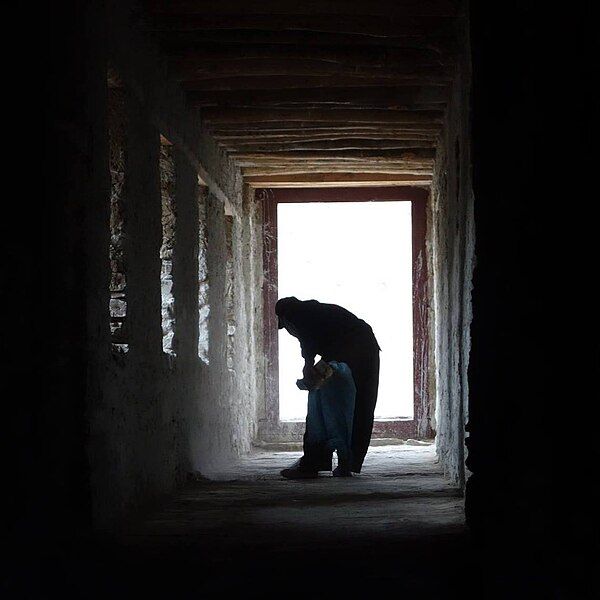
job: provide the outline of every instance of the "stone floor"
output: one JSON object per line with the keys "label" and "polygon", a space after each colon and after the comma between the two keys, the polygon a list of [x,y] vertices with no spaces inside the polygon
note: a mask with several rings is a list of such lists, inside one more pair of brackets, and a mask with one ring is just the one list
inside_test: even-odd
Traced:
{"label": "stone floor", "polygon": [[328,472],[313,480],[287,481],[279,475],[280,469],[292,463],[301,453],[259,451],[223,472],[192,482],[165,506],[123,531],[118,548],[110,550],[129,583],[142,581],[153,592],[183,597],[192,596],[216,597],[228,592],[250,597],[296,597],[317,598],[339,594],[353,597],[364,589],[398,593],[411,592],[423,598],[466,597],[459,562],[469,550],[463,519],[463,500],[459,490],[444,478],[436,461],[433,445],[405,445],[371,447],[361,474],[349,479],[333,478]]}
{"label": "stone floor", "polygon": [[334,545],[347,538],[354,540],[380,532],[389,538],[460,532],[463,528],[463,502],[459,490],[445,479],[438,466],[433,445],[399,445],[370,448],[362,473],[351,478],[333,478],[330,473],[322,473],[317,480],[285,480],[278,472],[300,456],[300,452],[258,452],[234,465],[227,472],[211,473],[211,479],[201,479],[192,483],[160,511],[133,527],[124,538],[129,543],[138,543],[145,538],[166,543],[222,532],[225,536],[219,538],[219,545],[235,545],[247,543],[246,531],[250,528],[257,534],[251,541],[252,545],[271,544],[279,536],[289,549],[290,538],[303,541],[310,537],[319,538],[320,542]]}
{"label": "stone floor", "polygon": [[43,590],[56,589],[65,598],[225,598],[229,596],[247,598],[362,598],[373,593],[420,598],[478,598],[473,555],[463,519],[463,499],[459,490],[444,478],[437,463],[433,445],[404,445],[371,447],[361,474],[344,480],[324,473],[316,480],[285,481],[278,472],[301,455],[297,452],[275,452],[262,450],[232,466],[227,472],[213,473],[210,479],[197,478],[156,510],[124,526],[117,538],[91,540],[66,553],[62,560],[47,565],[47,577],[55,581],[41,581]]}

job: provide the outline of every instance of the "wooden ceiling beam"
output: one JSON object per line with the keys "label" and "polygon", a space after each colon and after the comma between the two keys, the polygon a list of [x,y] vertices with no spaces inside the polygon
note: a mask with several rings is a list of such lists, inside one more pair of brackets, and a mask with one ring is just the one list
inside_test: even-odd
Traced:
{"label": "wooden ceiling beam", "polygon": [[190,105],[201,110],[209,108],[238,109],[267,109],[271,110],[284,109],[298,109],[310,111],[322,110],[358,109],[371,110],[410,111],[433,111],[437,110],[442,111],[446,108],[446,104],[434,103],[414,103],[398,104],[393,106],[389,106],[383,103],[361,103],[355,102],[321,103],[317,102],[313,103],[292,102],[279,104],[259,103],[250,104],[243,101],[243,94],[239,102],[223,105],[219,105],[212,103],[205,105],[198,105],[194,101],[190,101]]}
{"label": "wooden ceiling beam", "polygon": [[391,124],[384,125],[380,124],[349,124],[337,123],[333,125],[298,121],[287,121],[289,122],[255,123],[243,125],[235,124],[215,124],[210,128],[215,137],[224,136],[250,136],[255,138],[260,135],[271,136],[304,135],[331,135],[332,137],[337,135],[346,136],[379,135],[387,136],[404,135],[431,135],[435,136],[441,131],[442,125],[438,123],[404,124],[397,125]]}
{"label": "wooden ceiling beam", "polygon": [[313,188],[316,186],[324,188],[329,188],[348,187],[359,188],[364,187],[368,188],[376,185],[379,187],[396,187],[400,186],[429,188],[432,182],[398,182],[392,179],[388,181],[384,180],[378,181],[368,180],[356,181],[356,182],[344,180],[334,181],[329,183],[314,181],[316,182],[282,183],[274,183],[270,186],[260,185],[249,185],[250,189],[255,189],[267,187],[274,188],[292,188],[296,189]]}
{"label": "wooden ceiling beam", "polygon": [[428,142],[420,143],[384,140],[351,140],[338,142],[327,142],[323,141],[312,143],[284,143],[276,145],[263,145],[259,143],[252,145],[237,145],[225,148],[233,156],[240,154],[289,154],[295,152],[301,153],[316,152],[341,152],[357,150],[402,150],[406,152],[420,153],[424,150],[431,150],[435,148],[435,144]]}
{"label": "wooden ceiling beam", "polygon": [[341,157],[331,156],[327,158],[315,159],[317,158],[285,157],[279,156],[258,158],[235,156],[235,162],[240,167],[279,168],[289,169],[287,168],[302,169],[343,167],[347,170],[359,170],[374,167],[386,166],[396,170],[431,169],[434,163],[433,159],[410,160],[397,157],[382,156],[375,154],[370,157]]}
{"label": "wooden ceiling beam", "polygon": [[299,30],[274,30],[235,29],[233,30],[214,30],[185,32],[154,32],[150,34],[156,39],[167,54],[171,52],[177,53],[183,48],[207,44],[220,45],[248,45],[275,44],[281,47],[290,45],[311,46],[335,46],[368,48],[373,46],[402,49],[424,49],[443,54],[456,55],[460,48],[457,36],[403,35],[396,37],[384,37],[376,35],[345,33],[319,32]]}
{"label": "wooden ceiling beam", "polygon": [[412,79],[417,77],[424,80],[433,80],[441,82],[450,82],[453,74],[452,69],[432,63],[399,62],[384,66],[355,64],[351,62],[343,63],[328,62],[317,60],[289,60],[273,57],[262,59],[242,59],[235,61],[215,61],[196,59],[171,60],[174,79],[183,82],[192,82],[205,79],[227,79],[233,77],[246,77],[325,76],[350,76],[356,78],[368,78],[377,77],[388,81],[388,86],[396,80]]}
{"label": "wooden ceiling beam", "polygon": [[332,125],[337,123],[390,124],[403,125],[442,124],[444,111],[405,111],[348,109],[328,110],[272,109],[232,109],[208,108],[201,111],[201,117],[206,123],[219,124],[247,124],[258,123],[262,125],[269,122],[276,123],[294,121],[302,121],[306,123],[327,123]]}
{"label": "wooden ceiling beam", "polygon": [[[430,167],[435,161],[435,149],[415,149],[411,151],[385,149],[387,150],[351,150],[329,151],[294,151],[273,153],[247,153],[242,151],[237,153],[230,153],[231,157],[239,166],[284,165],[349,164],[357,165],[364,164],[396,164],[401,167],[408,166]],[[421,156],[416,153],[420,150]]]}
{"label": "wooden ceiling beam", "polygon": [[392,70],[398,66],[407,65],[440,66],[453,64],[453,60],[450,55],[426,49],[404,48],[391,48],[375,46],[366,48],[330,46],[280,45],[269,44],[249,45],[202,44],[198,45],[167,48],[172,63],[182,65],[216,64],[225,66],[229,63],[245,65],[249,61],[262,61],[275,59],[279,61],[310,61],[348,65],[384,68]]}
{"label": "wooden ceiling beam", "polygon": [[333,186],[350,185],[367,185],[375,183],[379,185],[429,185],[432,179],[429,175],[407,175],[388,173],[351,173],[300,173],[292,175],[275,175],[245,176],[244,181],[252,187],[313,187],[317,185],[329,185]]}
{"label": "wooden ceiling beam", "polygon": [[233,145],[241,147],[256,144],[261,144],[265,145],[274,144],[294,143],[339,142],[358,140],[366,140],[376,142],[380,140],[389,141],[398,141],[410,143],[430,142],[433,146],[437,141],[437,135],[433,133],[391,133],[382,131],[373,133],[374,132],[366,132],[310,133],[312,132],[290,134],[260,135],[255,134],[237,135],[218,134],[213,136],[221,145]]}
{"label": "wooden ceiling beam", "polygon": [[235,16],[268,14],[273,15],[310,15],[361,16],[404,17],[455,17],[459,15],[462,3],[458,0],[370,0],[369,2],[349,0],[302,0],[302,2],[285,0],[262,0],[258,2],[249,2],[245,0],[221,0],[209,3],[196,0],[145,0],[144,4],[148,13],[158,15],[204,15],[208,13],[212,15],[231,15]]}
{"label": "wooden ceiling beam", "polygon": [[316,15],[302,14],[281,14],[266,13],[260,14],[240,14],[234,15],[206,14],[150,14],[145,16],[142,22],[142,28],[148,31],[168,33],[185,33],[241,30],[270,31],[274,32],[291,31],[318,33],[347,34],[366,36],[378,38],[389,37],[413,37],[417,36],[444,37],[456,35],[456,23],[454,18],[442,17],[411,17],[375,16],[363,15],[359,16],[344,14],[337,15],[325,14]]}
{"label": "wooden ceiling beam", "polygon": [[238,91],[209,90],[197,92],[187,92],[188,100],[196,106],[203,107],[217,106],[226,107],[254,106],[255,107],[266,106],[270,107],[313,104],[326,106],[347,105],[378,105],[390,108],[409,106],[444,106],[448,99],[449,89],[443,86],[409,87],[395,87],[319,88],[260,90],[247,90],[242,94]]}
{"label": "wooden ceiling beam", "polygon": [[413,173],[428,172],[432,169],[434,164],[433,160],[410,161],[380,157],[375,159],[371,158],[364,158],[322,159],[313,159],[307,160],[297,159],[279,160],[276,156],[270,160],[243,159],[236,156],[235,161],[239,167],[248,169],[252,168],[270,170],[282,169],[286,172],[311,169],[322,170],[328,169],[354,171],[354,170],[377,171],[384,169],[389,169],[394,172],[409,172]]}
{"label": "wooden ceiling beam", "polygon": [[292,142],[264,143],[260,140],[255,140],[253,143],[249,142],[221,143],[230,154],[234,155],[241,152],[256,153],[277,153],[295,151],[332,151],[378,149],[400,149],[409,150],[413,148],[419,149],[436,147],[433,141],[419,141],[411,140],[405,141],[387,140],[348,139],[335,141],[329,140],[322,140],[314,142]]}
{"label": "wooden ceiling beam", "polygon": [[350,172],[373,173],[389,173],[407,175],[417,175],[430,176],[434,173],[432,168],[408,168],[410,167],[398,168],[390,165],[370,166],[359,165],[355,167],[346,165],[330,165],[328,166],[310,166],[266,167],[244,167],[242,171],[244,175],[252,176],[267,175],[292,175],[306,173],[345,173]]}
{"label": "wooden ceiling beam", "polygon": [[254,138],[265,135],[270,137],[294,135],[303,136],[345,136],[355,137],[372,136],[381,136],[386,137],[415,135],[420,136],[437,136],[442,127],[440,123],[421,123],[414,125],[407,123],[400,125],[389,124],[387,125],[362,123],[351,125],[346,125],[339,123],[332,125],[294,121],[286,123],[250,123],[242,127],[236,124],[230,125],[226,123],[212,125],[211,129],[215,138],[231,136],[240,136]]}
{"label": "wooden ceiling beam", "polygon": [[252,158],[244,158],[237,156],[234,161],[239,167],[276,168],[286,169],[293,168],[300,168],[305,169],[310,167],[327,169],[334,168],[345,168],[348,172],[357,169],[367,171],[372,168],[387,167],[398,171],[428,169],[433,168],[434,160],[403,160],[399,158],[382,157],[358,158],[337,158],[331,157],[327,159],[301,159],[295,158],[286,160],[278,157],[268,160]]}
{"label": "wooden ceiling beam", "polygon": [[146,10],[140,25],[152,34],[168,57],[170,71],[187,93],[189,104],[198,108],[204,131],[211,135],[243,172],[247,182],[257,186],[373,185],[430,185],[439,135],[441,131],[461,40],[463,0],[302,0],[263,0],[257,4],[243,0],[221,0],[217,3],[194,0],[142,0]]}
{"label": "wooden ceiling beam", "polygon": [[392,168],[386,169],[378,169],[353,167],[343,168],[333,168],[331,169],[306,167],[283,170],[269,170],[250,167],[242,169],[243,174],[249,176],[296,175],[306,173],[370,173],[374,174],[387,173],[398,175],[409,175],[432,176],[433,170],[416,170]]}
{"label": "wooden ceiling beam", "polygon": [[189,80],[181,82],[183,89],[189,92],[210,91],[230,91],[243,92],[247,90],[266,89],[281,89],[285,90],[309,88],[317,88],[322,89],[356,87],[406,87],[437,86],[445,88],[449,85],[449,80],[431,76],[425,76],[419,73],[412,76],[398,77],[382,77],[376,74],[361,77],[335,74],[324,76],[311,73],[303,76],[297,75],[277,75],[261,76],[249,74],[236,76]]}

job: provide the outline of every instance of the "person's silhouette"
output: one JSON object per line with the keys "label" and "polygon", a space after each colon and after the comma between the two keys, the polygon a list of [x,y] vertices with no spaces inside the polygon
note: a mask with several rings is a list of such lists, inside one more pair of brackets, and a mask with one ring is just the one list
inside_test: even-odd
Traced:
{"label": "person's silhouette", "polygon": [[[346,309],[337,305],[321,303],[315,300],[301,301],[294,297],[278,299],[275,310],[279,320],[279,329],[284,328],[300,342],[302,355],[305,361],[303,372],[304,380],[310,383],[316,377],[313,366],[317,353],[327,362],[345,363],[348,367],[356,388],[351,441],[350,471],[359,473],[367,452],[372,432],[379,379],[379,346],[370,326]],[[311,420],[307,419],[303,443],[304,454],[295,464],[280,473],[286,478],[303,478],[317,476],[318,471],[330,471],[332,467],[332,445],[311,430]]]}

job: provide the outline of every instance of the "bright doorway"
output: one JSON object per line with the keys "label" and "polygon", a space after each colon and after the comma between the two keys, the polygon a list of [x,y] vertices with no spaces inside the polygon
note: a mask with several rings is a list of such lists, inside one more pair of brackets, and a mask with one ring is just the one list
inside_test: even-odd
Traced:
{"label": "bright doorway", "polygon": [[[302,300],[313,299],[343,306],[371,325],[382,349],[379,393],[375,416],[377,420],[414,418],[413,358],[412,239],[412,207],[410,201],[383,201],[379,202],[304,202],[279,204],[277,216],[278,246],[278,297],[295,296]],[[301,375],[303,362],[298,341],[283,330],[279,331],[279,416],[282,421],[303,421],[306,415],[307,394],[297,389],[295,382]]]}

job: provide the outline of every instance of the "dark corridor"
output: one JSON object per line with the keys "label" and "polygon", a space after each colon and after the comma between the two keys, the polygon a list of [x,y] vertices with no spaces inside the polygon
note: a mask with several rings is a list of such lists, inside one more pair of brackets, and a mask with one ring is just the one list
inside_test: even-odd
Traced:
{"label": "dark corridor", "polygon": [[[595,544],[593,521],[587,517],[594,471],[584,463],[595,453],[579,446],[594,439],[587,405],[598,356],[593,330],[594,208],[590,195],[592,109],[586,102],[585,42],[595,37],[588,8],[511,1],[500,6],[459,0],[291,2],[94,0],[48,5],[35,30],[31,13],[5,19],[23,32],[23,45],[42,40],[37,62],[17,65],[17,51],[9,50],[11,100],[36,99],[44,113],[43,134],[30,114],[8,113],[5,134],[22,187],[42,172],[43,202],[29,188],[6,203],[4,291],[8,299],[3,337],[7,389],[9,440],[7,483],[10,557],[2,583],[7,597],[52,598],[125,596],[216,597],[230,589],[249,597],[419,593],[419,597],[579,599],[598,596],[592,577],[580,578],[588,547]],[[385,446],[370,449],[373,469],[351,489],[293,488],[262,467],[246,480],[243,464],[254,451],[266,386],[265,350],[262,346],[265,214],[256,189],[412,187],[427,193],[427,258],[430,268],[431,390],[423,423],[435,434],[437,462],[413,463],[407,453],[376,466]],[[454,519],[432,532],[437,507],[450,507]],[[334,530],[309,521],[329,510],[336,515]],[[342,516],[359,512],[347,527]]]}

